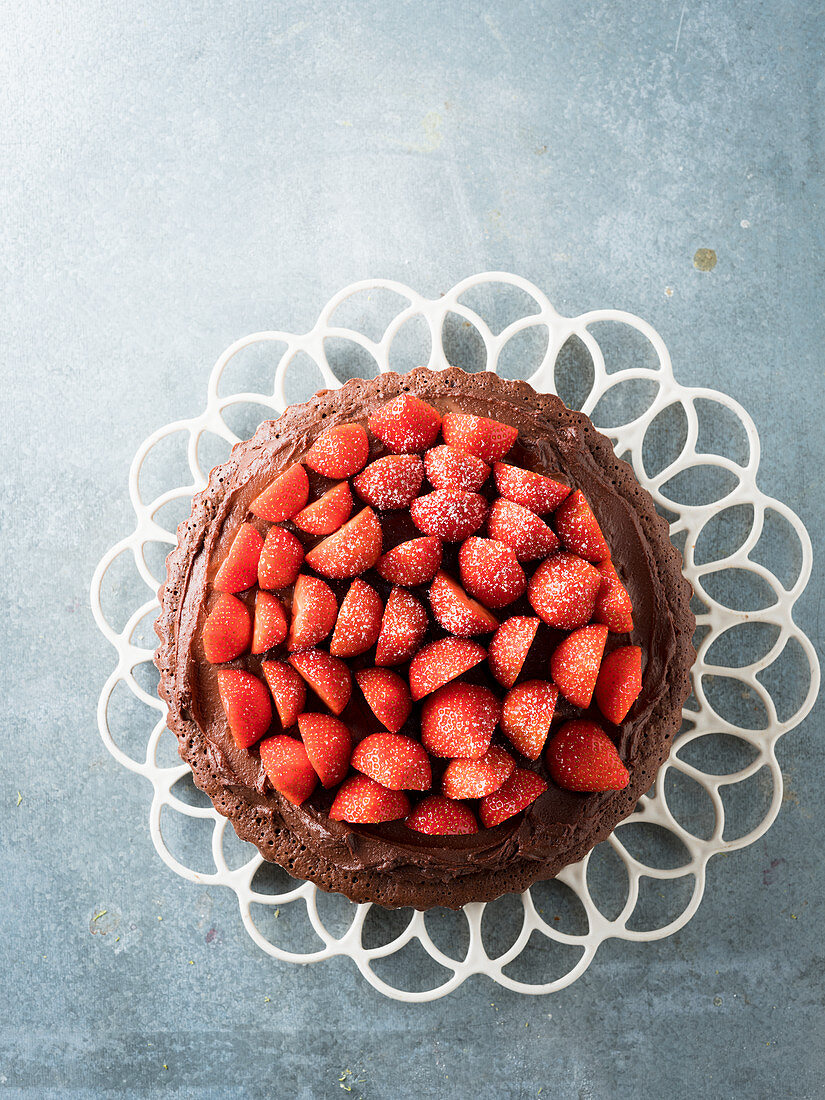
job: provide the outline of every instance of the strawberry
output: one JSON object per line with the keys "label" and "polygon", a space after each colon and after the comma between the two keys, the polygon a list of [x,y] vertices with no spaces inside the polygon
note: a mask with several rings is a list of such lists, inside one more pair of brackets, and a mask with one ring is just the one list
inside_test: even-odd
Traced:
{"label": "strawberry", "polygon": [[352,739],[347,726],[337,718],[330,715],[311,713],[303,713],[298,718],[298,728],[310,762],[325,788],[333,787],[342,782],[348,772],[352,746]]}
{"label": "strawberry", "polygon": [[408,828],[421,833],[431,835],[463,835],[478,833],[478,824],[472,810],[463,803],[451,800],[440,795],[430,795],[423,799],[404,822]]}
{"label": "strawberry", "polygon": [[597,704],[605,717],[611,722],[618,725],[622,722],[641,691],[642,683],[641,660],[642,653],[640,647],[633,645],[627,645],[616,649],[604,657],[601,664],[594,692]]}
{"label": "strawberry", "polygon": [[545,758],[551,776],[558,786],[572,791],[589,792],[624,789],[629,783],[629,774],[612,741],[596,723],[580,719],[569,721],[561,726],[547,747]]}
{"label": "strawberry", "polygon": [[531,578],[528,587],[528,599],[540,617],[550,626],[569,630],[585,624],[591,619],[598,591],[601,585],[601,576],[592,565],[573,554],[560,553],[550,557],[540,564]]}
{"label": "strawberry", "polygon": [[367,776],[359,774],[345,781],[338,790],[329,812],[331,820],[342,820],[356,824],[377,823],[405,818],[411,809],[408,796],[401,791],[392,791],[382,786]]}
{"label": "strawberry", "polygon": [[222,663],[230,661],[244,653],[250,645],[252,630],[249,612],[245,604],[234,595],[220,594],[203,624],[202,637],[205,658],[211,663]]}
{"label": "strawberry", "polygon": [[261,668],[273,697],[282,727],[286,729],[293,726],[306,704],[306,687],[303,679],[294,668],[282,661],[262,661]]}
{"label": "strawberry", "polygon": [[381,723],[392,733],[396,733],[408,719],[412,706],[409,688],[401,676],[387,668],[367,668],[355,672],[355,678],[370,708]]}
{"label": "strawberry", "polygon": [[547,476],[503,463],[495,463],[494,468],[494,477],[497,490],[501,496],[538,514],[552,511],[572,492],[570,487]]}
{"label": "strawberry", "polygon": [[483,798],[500,788],[513,772],[516,766],[512,757],[506,751],[492,744],[487,753],[477,760],[455,759],[450,761],[442,776],[442,790],[445,796],[450,799]]}
{"label": "strawberry", "polygon": [[285,640],[287,632],[287,616],[278,598],[266,591],[258,590],[255,600],[254,630],[252,640],[252,653],[259,654],[281,644]]}
{"label": "strawberry", "polygon": [[593,616],[594,620],[607,626],[611,632],[628,633],[633,629],[632,604],[629,594],[619,578],[610,559],[597,563],[596,567],[602,578],[601,585],[596,600]]}
{"label": "strawberry", "polygon": [[488,463],[493,463],[504,457],[516,441],[518,434],[518,429],[488,418],[459,413],[446,413],[442,420],[442,434],[446,443],[475,456]]}
{"label": "strawberry", "polygon": [[434,616],[441,626],[451,634],[462,637],[486,633],[496,629],[499,622],[492,613],[480,603],[470,598],[464,591],[448,574],[440,571],[436,576],[429,590],[429,599]]}
{"label": "strawberry", "polygon": [[248,748],[260,739],[268,729],[272,721],[272,711],[270,697],[265,684],[251,673],[236,669],[221,669],[217,674],[219,695],[231,731],[235,740],[240,748]]}
{"label": "strawberry", "polygon": [[536,514],[520,505],[504,499],[498,499],[494,503],[488,516],[487,529],[491,538],[505,544],[513,549],[519,562],[523,562],[545,557],[559,548],[559,541],[554,532]]}
{"label": "strawberry", "polygon": [[516,557],[515,551],[510,547],[490,539],[471,537],[464,542],[459,553],[459,566],[461,579],[467,592],[488,607],[500,608],[512,602],[523,594],[527,586],[527,578]]}
{"label": "strawberry", "polygon": [[442,552],[442,543],[437,537],[427,536],[410,540],[396,546],[381,557],[377,566],[379,574],[386,580],[394,584],[405,586],[418,586],[431,581],[441,564]]}
{"label": "strawberry", "polygon": [[272,526],[267,533],[260,556],[258,567],[258,582],[261,588],[270,589],[281,589],[294,583],[304,559],[304,548],[295,535],[278,526]]}
{"label": "strawberry", "polygon": [[610,549],[603,535],[592,509],[582,493],[577,489],[569,495],[556,511],[555,516],[556,531],[560,540],[567,549],[590,561],[602,561],[611,557]]}
{"label": "strawberry", "polygon": [[409,680],[412,698],[416,701],[464,673],[484,660],[486,656],[486,650],[476,643],[463,638],[449,637],[438,641],[432,642],[419,651],[412,660],[409,671]]}
{"label": "strawberry", "polygon": [[310,504],[293,517],[293,521],[296,526],[309,534],[321,536],[328,535],[336,531],[350,518],[353,502],[349,484],[344,481],[333,486],[319,498]]}
{"label": "strawberry", "polygon": [[409,659],[419,647],[427,630],[427,617],[425,609],[419,601],[403,588],[393,587],[385,608],[376,650],[375,662],[377,666],[399,665]]}
{"label": "strawberry", "polygon": [[369,430],[384,443],[388,450],[394,453],[413,453],[425,451],[437,438],[441,425],[441,417],[434,408],[416,396],[408,393],[403,393],[370,416],[368,423]]}
{"label": "strawberry", "polygon": [[303,459],[311,469],[324,476],[337,479],[350,477],[362,469],[368,459],[369,451],[369,443],[366,431],[362,426],[350,422],[329,428],[317,438]]}
{"label": "strawberry", "polygon": [[427,479],[434,489],[450,489],[456,491],[477,492],[487,479],[490,473],[489,465],[476,456],[447,445],[442,445],[427,451],[424,460]]}
{"label": "strawberry", "polygon": [[316,571],[334,579],[353,577],[375,565],[382,551],[382,528],[372,508],[365,507],[336,532],[318,543],[306,556],[306,563]]}
{"label": "strawberry", "polygon": [[608,631],[605,625],[588,625],[575,630],[562,641],[552,654],[550,664],[552,678],[562,695],[574,705],[585,708],[590,705],[597,678]]}
{"label": "strawberry", "polygon": [[454,758],[478,759],[488,751],[492,735],[501,714],[501,703],[488,687],[464,683],[449,683],[425,699],[421,713],[421,741],[431,755]]}
{"label": "strawberry", "polygon": [[292,604],[292,619],[286,646],[290,651],[314,647],[328,635],[335,624],[338,608],[336,597],[328,585],[321,579],[305,575],[299,575],[295,583]]}
{"label": "strawberry", "polygon": [[450,542],[458,542],[462,541],[479,529],[485,520],[488,510],[487,500],[478,494],[446,489],[439,489],[414,501],[410,508],[411,517],[418,528],[426,535],[435,536]]}
{"label": "strawberry", "polygon": [[292,654],[289,658],[289,662],[324,703],[337,716],[344,710],[351,696],[351,677],[349,669],[345,663],[321,650],[309,649]]}
{"label": "strawberry", "polygon": [[305,468],[301,463],[294,463],[282,473],[261,493],[250,503],[249,509],[255,516],[272,523],[279,523],[292,518],[306,505],[309,492],[309,483]]}
{"label": "strawberry", "polygon": [[547,789],[547,782],[534,772],[516,768],[500,788],[482,799],[479,809],[479,814],[483,827],[490,828],[496,826],[528,807]]}
{"label": "strawberry", "polygon": [[349,589],[340,606],[334,632],[330,642],[329,651],[334,656],[348,658],[364,653],[374,645],[380,632],[383,609],[383,604],[377,592],[365,582],[357,578],[352,581]]}
{"label": "strawberry", "polygon": [[257,582],[259,561],[264,543],[263,536],[250,523],[241,523],[228,552],[214,579],[213,586],[218,591],[234,593],[250,588]]}
{"label": "strawberry", "polygon": [[353,486],[361,497],[374,507],[383,510],[399,509],[408,507],[419,493],[424,476],[424,468],[421,458],[416,455],[399,455],[391,454],[373,461],[353,480]]}
{"label": "strawberry", "polygon": [[433,782],[429,757],[420,743],[395,732],[368,734],[356,747],[352,756],[352,767],[391,790],[428,790]]}
{"label": "strawberry", "polygon": [[309,759],[304,745],[296,739],[285,735],[277,735],[264,740],[260,746],[261,763],[272,786],[290,802],[299,806],[311,795],[317,784],[318,777]]}
{"label": "strawberry", "polygon": [[508,688],[514,686],[537,632],[539,621],[536,617],[515,616],[502,623],[489,643],[488,656],[488,663],[492,674],[499,683]]}
{"label": "strawberry", "polygon": [[508,692],[502,707],[501,730],[522,755],[533,760],[538,759],[547,738],[559,692],[555,685],[543,680],[531,680],[516,685]]}

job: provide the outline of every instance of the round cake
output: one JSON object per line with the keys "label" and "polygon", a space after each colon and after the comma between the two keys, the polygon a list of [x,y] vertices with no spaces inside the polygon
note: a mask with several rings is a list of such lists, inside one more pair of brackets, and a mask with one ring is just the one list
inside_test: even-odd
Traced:
{"label": "round cake", "polygon": [[157,664],[170,727],[198,785],[265,858],[326,890],[391,907],[459,906],[519,891],[579,860],[633,810],[668,755],[690,687],[694,622],[680,557],[648,493],[586,416],[520,382],[484,373],[419,368],[406,375],[388,373],[321,392],[263,425],[214,470],[179,531],[159,596]]}

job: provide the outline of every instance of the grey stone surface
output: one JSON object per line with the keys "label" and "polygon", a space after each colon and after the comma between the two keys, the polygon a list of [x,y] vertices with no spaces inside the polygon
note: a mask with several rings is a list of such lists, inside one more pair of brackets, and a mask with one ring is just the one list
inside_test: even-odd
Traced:
{"label": "grey stone surface", "polygon": [[[820,710],[779,746],[788,791],[777,825],[752,848],[710,864],[707,895],[696,918],[678,935],[654,945],[607,944],[585,977],[557,996],[528,999],[475,980],[437,1004],[407,1007],[378,997],[343,960],[301,969],[264,958],[244,933],[232,896],[178,880],[156,857],[147,832],[148,784],[120,768],[99,743],[93,709],[113,656],[89,615],[87,589],[97,559],[131,524],[125,481],[134,449],[153,427],[201,409],[209,366],[231,339],[260,328],[306,329],[334,290],[365,275],[397,278],[433,295],[476,270],[513,269],[540,284],[563,313],[612,304],[646,316],[665,336],[682,382],[719,387],[742,399],[763,440],[761,485],[800,512],[818,549],[823,539],[822,17],[819,4],[626,3],[241,2],[28,2],[1,15],[3,333],[0,517],[6,610],[0,619],[5,724],[0,806],[3,852],[0,954],[5,1002],[0,1029],[0,1087],[40,1096],[167,1092],[181,1096],[350,1096],[815,1097],[824,1095],[823,798],[825,783]],[[823,588],[820,565],[797,618],[821,649]],[[699,248],[716,253],[712,271],[693,265]],[[791,670],[779,687],[789,701],[797,685]]]}

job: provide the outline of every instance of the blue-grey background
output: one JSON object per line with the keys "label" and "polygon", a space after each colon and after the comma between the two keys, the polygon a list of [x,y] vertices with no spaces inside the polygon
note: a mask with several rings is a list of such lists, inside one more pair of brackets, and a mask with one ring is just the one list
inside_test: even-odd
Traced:
{"label": "blue-grey background", "polygon": [[[0,1087],[39,1095],[170,1094],[323,1097],[355,1096],[814,1097],[825,1095],[823,904],[824,778],[820,711],[779,745],[787,796],[776,826],[749,850],[711,862],[707,895],[696,918],[678,935],[654,945],[607,944],[585,977],[557,996],[526,999],[476,979],[442,1002],[411,1007],[381,999],[343,960],[304,969],[267,960],[245,935],[231,894],[179,880],[156,857],[147,832],[148,784],[117,766],[98,740],[93,705],[113,658],[88,612],[88,586],[97,558],[132,525],[125,481],[135,447],[156,426],[201,410],[209,367],[229,341],[263,327],[305,331],[334,290],[366,275],[398,278],[433,296],[477,270],[510,269],[533,279],[566,314],[611,304],[646,316],[666,337],[681,382],[723,388],[746,404],[763,439],[761,485],[800,512],[818,550],[823,538],[823,14],[821,4],[639,0],[632,2],[319,2],[30,0],[0,15],[3,317],[0,548],[5,597],[0,636],[5,714],[0,795],[2,829]],[[821,572],[816,572],[797,619],[820,647],[823,639]],[[716,252],[713,271],[693,265],[698,248]]]}

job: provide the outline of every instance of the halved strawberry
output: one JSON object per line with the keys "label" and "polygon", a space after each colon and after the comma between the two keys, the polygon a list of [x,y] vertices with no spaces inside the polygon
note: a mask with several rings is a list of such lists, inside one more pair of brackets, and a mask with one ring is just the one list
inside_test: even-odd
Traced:
{"label": "halved strawberry", "polygon": [[311,713],[303,713],[298,718],[298,728],[311,765],[326,788],[335,786],[342,782],[348,771],[352,749],[352,739],[347,726],[337,718],[330,715]]}
{"label": "halved strawberry", "polygon": [[446,413],[442,419],[442,434],[446,443],[480,458],[487,463],[493,463],[504,457],[516,441],[519,432],[516,428],[488,418],[460,413]]}
{"label": "halved strawberry", "polygon": [[380,632],[384,606],[377,592],[368,584],[357,577],[352,582],[349,589],[340,606],[329,650],[333,656],[348,658],[364,653],[374,645]]}
{"label": "halved strawberry", "polygon": [[318,777],[309,759],[304,745],[296,739],[285,735],[277,735],[264,740],[260,746],[261,763],[273,787],[293,804],[300,805],[311,795],[317,784]]}
{"label": "halved strawberry", "polygon": [[420,743],[397,733],[389,732],[368,735],[356,747],[352,755],[351,766],[391,790],[428,790],[432,784],[431,764],[428,755]]}
{"label": "halved strawberry", "polygon": [[321,650],[309,649],[292,654],[288,661],[331,711],[337,715],[343,711],[350,699],[352,687],[350,670],[344,662]]}
{"label": "halved strawberry", "polygon": [[629,783],[629,774],[610,738],[596,723],[580,719],[570,721],[561,726],[548,745],[545,757],[548,769],[554,781],[564,789],[583,792],[624,789]]}
{"label": "halved strawberry", "polygon": [[553,511],[571,492],[571,487],[544,475],[503,463],[496,463],[494,467],[494,477],[497,489],[501,496],[522,506],[537,514]]}
{"label": "halved strawberry", "polygon": [[452,637],[429,643],[413,657],[409,671],[409,682],[413,700],[417,701],[482,662],[487,654],[483,647],[467,639]]}
{"label": "halved strawberry", "polygon": [[305,468],[301,463],[293,463],[250,503],[249,510],[258,517],[272,523],[279,523],[292,518],[306,505],[309,492],[309,483]]}
{"label": "halved strawberry", "polygon": [[322,579],[301,574],[296,580],[292,600],[292,617],[287,644],[288,651],[314,647],[328,635],[335,624],[338,608],[335,594]]}
{"label": "halved strawberry", "polygon": [[556,511],[555,516],[556,531],[560,540],[567,549],[590,561],[600,562],[611,557],[610,549],[587,499],[578,489],[569,495]]}
{"label": "halved strawberry", "polygon": [[213,664],[228,662],[244,653],[249,646],[252,633],[252,628],[249,612],[244,603],[235,596],[228,594],[220,594],[203,624],[202,637],[205,658]]}
{"label": "halved strawberry", "polygon": [[304,559],[304,548],[295,535],[278,526],[272,526],[267,533],[259,559],[257,576],[260,587],[266,589],[281,589],[294,583]]}
{"label": "halved strawberry", "polygon": [[304,458],[304,462],[312,469],[325,476],[338,479],[351,477],[364,467],[369,455],[369,443],[366,431],[361,425],[346,423],[329,428],[317,438]]}
{"label": "halved strawberry", "polygon": [[425,699],[421,713],[421,740],[430,755],[453,758],[477,759],[488,752],[491,738],[501,713],[501,702],[488,687],[464,683],[449,683]]}
{"label": "halved strawberry", "polygon": [[478,494],[448,489],[440,489],[414,500],[410,508],[411,517],[418,528],[426,535],[435,536],[450,542],[461,542],[479,529],[487,516],[488,504],[484,497]]}
{"label": "halved strawberry", "polygon": [[488,516],[487,529],[491,538],[505,544],[513,549],[519,562],[523,562],[545,557],[559,548],[559,541],[554,532],[536,514],[520,505],[504,499],[498,499],[493,504]]}
{"label": "halved strawberry", "polygon": [[261,668],[273,697],[282,727],[286,729],[295,724],[306,703],[306,685],[299,673],[287,663],[276,660],[262,662]]}
{"label": "halved strawberry", "polygon": [[499,683],[508,688],[513,686],[520,673],[539,626],[539,618],[525,616],[514,616],[502,623],[489,643],[488,654],[488,663],[492,674]]}
{"label": "halved strawberry", "polygon": [[268,729],[272,721],[272,711],[270,697],[265,684],[253,674],[239,669],[221,669],[217,674],[219,695],[232,734],[239,747],[248,748],[261,738]]}
{"label": "halved strawberry", "polygon": [[430,447],[437,437],[441,426],[441,417],[434,408],[416,396],[408,393],[403,393],[370,416],[368,423],[369,430],[384,443],[388,450],[395,453],[412,453],[421,452]]}
{"label": "halved strawberry", "polygon": [[441,540],[431,535],[407,541],[396,546],[381,557],[377,566],[379,574],[391,583],[404,586],[416,586],[424,584],[431,580],[441,564],[442,546]]}
{"label": "halved strawberry", "polygon": [[353,504],[352,495],[348,483],[344,481],[333,486],[319,498],[310,504],[293,517],[293,521],[296,526],[309,534],[321,536],[330,534],[338,530],[350,517]]}
{"label": "halved strawberry", "polygon": [[508,692],[502,707],[501,730],[522,755],[533,760],[538,759],[548,735],[559,692],[555,685],[543,680],[530,680],[516,685]]}
{"label": "halved strawberry", "polygon": [[336,532],[320,542],[306,556],[306,562],[314,570],[334,579],[354,577],[375,565],[382,551],[382,529],[375,512],[367,506]]}
{"label": "halved strawberry", "polygon": [[492,539],[471,537],[464,542],[459,553],[459,567],[462,582],[467,592],[488,607],[499,608],[511,603],[523,594],[527,586],[527,578],[517,559],[513,549]]}
{"label": "halved strawberry", "polygon": [[458,584],[446,572],[440,571],[436,576],[429,590],[429,599],[434,616],[441,626],[453,635],[464,637],[490,632],[498,627],[498,620],[490,611],[477,601],[470,598]]}
{"label": "halved strawberry", "polygon": [[597,704],[605,717],[615,725],[622,722],[641,691],[642,683],[641,660],[642,652],[640,647],[633,645],[618,648],[604,657],[601,664],[594,692]]}
{"label": "halved strawberry", "polygon": [[594,621],[607,625],[610,632],[629,633],[633,628],[632,612],[633,608],[629,594],[619,578],[614,566],[610,560],[597,563],[596,567],[602,578],[601,586],[598,593],[593,614]]}
{"label": "halved strawberry", "polygon": [[442,779],[442,790],[445,796],[450,799],[483,798],[499,789],[516,768],[515,760],[504,750],[492,744],[487,753],[477,760],[457,759],[451,760],[444,772]]}
{"label": "halved strawberry", "polygon": [[264,543],[264,538],[250,523],[242,523],[238,529],[227,555],[214,578],[213,586],[216,590],[229,593],[235,593],[249,588],[255,584],[258,578],[259,561]]}
{"label": "halved strawberry", "polygon": [[588,625],[575,630],[562,641],[552,654],[550,664],[552,678],[562,695],[570,702],[579,707],[589,707],[598,675],[608,631],[605,625]]}
{"label": "halved strawberry", "polygon": [[531,805],[547,788],[547,782],[534,772],[524,769],[516,769],[499,789],[482,799],[479,809],[479,815],[484,828],[493,828]]}
{"label": "halved strawberry", "polygon": [[377,643],[375,662],[377,666],[399,665],[409,659],[419,648],[427,629],[427,619],[426,610],[419,601],[403,588],[393,587],[385,608],[380,632]]}
{"label": "halved strawberry", "polygon": [[424,798],[415,808],[405,822],[406,827],[423,834],[434,835],[465,835],[478,833],[478,823],[470,807],[461,802],[451,800],[440,795],[431,795]]}
{"label": "halved strawberry", "polygon": [[435,489],[449,489],[458,491],[477,492],[489,477],[490,469],[488,464],[476,456],[447,445],[441,445],[427,451],[424,460],[427,479]]}
{"label": "halved strawberry", "polygon": [[355,824],[377,823],[405,818],[411,809],[409,799],[403,791],[392,791],[382,786],[362,773],[345,781],[338,790],[329,812],[331,820],[342,820]]}
{"label": "halved strawberry", "polygon": [[355,678],[369,706],[377,718],[390,732],[395,733],[403,726],[409,716],[412,705],[409,688],[401,676],[387,668],[367,668],[355,672]]}
{"label": "halved strawberry", "polygon": [[557,553],[540,564],[531,578],[528,587],[528,599],[540,617],[551,626],[569,630],[585,624],[591,619],[596,599],[601,583],[601,576],[593,566],[574,554]]}
{"label": "halved strawberry", "polygon": [[424,476],[424,468],[421,458],[417,455],[399,455],[391,454],[378,459],[369,464],[353,481],[353,486],[360,496],[370,504],[379,509],[386,510],[405,508],[409,506],[419,493]]}
{"label": "halved strawberry", "polygon": [[265,652],[269,649],[282,644],[286,636],[288,627],[286,614],[279,600],[271,593],[259,589],[256,594],[255,605],[254,628],[252,642],[252,653],[257,654]]}

